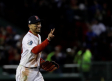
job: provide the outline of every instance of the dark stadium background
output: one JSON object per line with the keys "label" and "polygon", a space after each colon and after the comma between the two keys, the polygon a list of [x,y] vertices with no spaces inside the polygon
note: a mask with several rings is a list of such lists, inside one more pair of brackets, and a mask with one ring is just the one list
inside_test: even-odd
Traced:
{"label": "dark stadium background", "polygon": [[[41,71],[46,81],[49,80],[58,80],[65,79],[72,80],[83,81],[87,75],[89,79],[88,81],[112,81],[112,68],[111,70],[112,64],[112,0],[0,0],[0,81],[5,80],[15,81],[14,80],[15,71],[14,66],[12,66],[13,69],[10,68],[10,64],[11,65],[15,65],[15,69],[19,63],[21,51],[21,41],[23,36],[29,31],[27,22],[28,18],[32,15],[37,15],[43,20],[42,23],[42,29],[40,34],[43,41],[47,36],[50,31],[50,29],[55,28],[55,32],[54,33],[55,37],[50,43],[43,51],[42,58],[46,60],[46,59],[51,52],[55,52],[58,49],[60,49],[61,56],[56,58],[60,59],[58,60],[55,59],[59,64],[61,66],[59,70],[50,74],[49,72]],[[85,47],[89,49],[90,50],[92,55],[91,58],[91,63],[90,61],[91,68],[89,72],[89,74],[85,74],[83,74],[82,70],[78,71],[78,67],[76,62],[74,62],[76,55],[81,48],[85,48]],[[95,27],[96,27],[95,31],[90,28]],[[100,22],[96,25],[95,23],[96,21]],[[46,76],[47,73],[50,76]],[[53,74],[54,74],[54,78],[53,79]],[[5,65],[9,65],[9,66],[5,66]]]}

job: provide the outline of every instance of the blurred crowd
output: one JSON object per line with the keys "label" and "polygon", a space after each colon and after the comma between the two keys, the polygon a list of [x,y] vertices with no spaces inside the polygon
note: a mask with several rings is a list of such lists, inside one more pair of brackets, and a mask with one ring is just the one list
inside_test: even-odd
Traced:
{"label": "blurred crowd", "polygon": [[112,61],[112,11],[111,9],[112,5],[112,1],[110,0],[1,0],[0,3],[0,17],[1,17],[14,24],[18,26],[23,30],[24,30],[23,34],[19,34],[11,25],[7,25],[6,27],[0,26],[0,65],[9,64],[18,64],[20,59],[21,51],[21,42],[22,38],[27,31],[28,31],[27,22],[28,17],[34,14],[38,15],[42,20],[43,18],[42,25],[42,31],[41,33],[42,41],[46,38],[51,28],[55,28],[56,29],[55,33],[55,37],[50,43],[43,51],[42,54],[42,58],[46,60],[53,60],[60,64],[61,65],[68,63],[79,63],[83,59],[82,58],[86,61],[84,62],[99,61]]}
{"label": "blurred crowd", "polygon": [[21,49],[21,45],[22,35],[18,34],[12,27],[13,26],[8,25],[5,27],[1,26],[0,29],[0,65],[13,64],[18,64],[20,59]]}

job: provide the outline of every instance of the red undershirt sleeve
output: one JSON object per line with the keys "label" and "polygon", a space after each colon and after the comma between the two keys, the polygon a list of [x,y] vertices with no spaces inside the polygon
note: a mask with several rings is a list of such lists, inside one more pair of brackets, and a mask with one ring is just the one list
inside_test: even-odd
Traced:
{"label": "red undershirt sleeve", "polygon": [[31,53],[37,54],[43,50],[49,43],[49,40],[47,39],[45,40],[40,44],[36,46],[31,50],[33,52]]}

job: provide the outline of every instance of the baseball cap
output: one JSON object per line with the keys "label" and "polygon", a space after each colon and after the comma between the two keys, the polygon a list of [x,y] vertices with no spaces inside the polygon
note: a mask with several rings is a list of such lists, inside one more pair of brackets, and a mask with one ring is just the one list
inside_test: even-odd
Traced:
{"label": "baseball cap", "polygon": [[28,24],[34,24],[41,21],[41,19],[36,15],[32,15],[34,16],[30,16],[28,19]]}

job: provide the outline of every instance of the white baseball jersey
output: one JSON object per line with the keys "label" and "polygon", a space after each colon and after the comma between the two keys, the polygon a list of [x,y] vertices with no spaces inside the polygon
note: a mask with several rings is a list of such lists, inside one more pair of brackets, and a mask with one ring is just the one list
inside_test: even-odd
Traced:
{"label": "white baseball jersey", "polygon": [[41,38],[39,34],[37,35],[39,36],[34,35],[30,32],[28,32],[24,37],[22,41],[22,51],[23,49],[21,56],[20,65],[22,65],[26,67],[39,67],[40,65],[40,61],[41,53],[37,54],[33,54],[31,51],[33,48],[34,47],[41,43]]}
{"label": "white baseball jersey", "polygon": [[[31,51],[33,48],[34,47],[41,43],[41,38],[39,34],[38,33],[38,38],[35,34],[34,36],[31,32],[28,32],[24,37],[22,41],[22,51],[20,63],[18,67],[17,66],[16,74],[16,78],[15,76],[16,80],[17,81],[44,81],[42,74],[39,72],[40,62],[41,53],[37,54],[33,54]],[[25,67],[38,67],[33,69],[27,68]]]}

